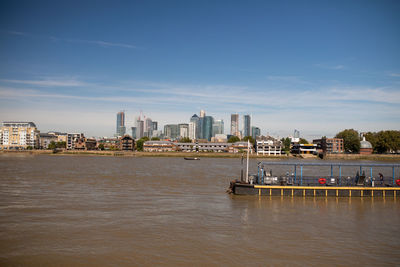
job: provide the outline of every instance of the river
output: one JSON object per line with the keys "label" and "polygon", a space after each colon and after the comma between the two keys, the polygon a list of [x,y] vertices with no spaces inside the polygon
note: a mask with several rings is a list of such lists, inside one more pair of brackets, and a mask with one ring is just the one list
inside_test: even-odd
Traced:
{"label": "river", "polygon": [[[372,198],[298,197],[234,196],[225,193],[230,181],[240,176],[240,159],[203,158],[198,161],[186,161],[181,158],[150,158],[83,156],[34,155],[7,154],[0,154],[0,265],[49,266],[261,266],[269,265],[304,266],[394,266],[400,263],[400,199],[386,198]],[[251,171],[256,171],[256,160],[252,159],[250,166]]]}

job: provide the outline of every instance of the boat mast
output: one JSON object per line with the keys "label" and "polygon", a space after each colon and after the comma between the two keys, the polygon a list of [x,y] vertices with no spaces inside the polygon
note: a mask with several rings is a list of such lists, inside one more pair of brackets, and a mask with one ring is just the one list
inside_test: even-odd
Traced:
{"label": "boat mast", "polygon": [[246,176],[246,180],[247,184],[249,182],[249,178],[248,174],[249,170],[249,152],[250,144],[248,139],[247,154],[247,165]]}

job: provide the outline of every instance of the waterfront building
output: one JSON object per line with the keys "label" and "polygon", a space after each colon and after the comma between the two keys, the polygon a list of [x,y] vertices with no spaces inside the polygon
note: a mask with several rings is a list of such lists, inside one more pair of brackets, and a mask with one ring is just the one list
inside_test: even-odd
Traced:
{"label": "waterfront building", "polygon": [[72,149],[79,150],[97,150],[97,143],[96,139],[92,138],[87,138],[83,136],[79,138],[77,138],[75,139],[74,144],[74,148]]}
{"label": "waterfront building", "polygon": [[178,124],[179,130],[179,138],[184,138],[189,137],[189,124],[183,123],[185,124]]}
{"label": "waterfront building", "polygon": [[165,152],[174,151],[176,150],[176,146],[175,143],[168,141],[145,141],[143,145],[143,150],[146,152]]}
{"label": "waterfront building", "polygon": [[128,135],[124,135],[120,140],[120,150],[125,151],[133,151],[135,146],[135,142],[133,138],[132,137]]}
{"label": "waterfront building", "polygon": [[256,139],[255,147],[257,155],[281,155],[282,147],[282,142],[272,137],[267,137],[257,140]]}
{"label": "waterfront building", "polygon": [[213,131],[212,136],[214,136],[218,134],[223,134],[224,132],[224,123],[222,119],[220,120],[215,120],[213,124]]}
{"label": "waterfront building", "polygon": [[[191,117],[190,122],[191,124],[192,122],[192,126],[189,126],[189,136],[192,140],[196,139],[200,139],[201,138],[201,134],[200,134],[202,127],[201,129],[200,122],[200,118],[195,114]],[[192,131],[192,135],[190,137],[190,131]]]}
{"label": "waterfront building", "polygon": [[[248,142],[240,141],[234,143],[229,146],[229,152],[232,153],[243,153],[241,152],[247,153],[248,147]],[[254,151],[254,150],[251,143],[250,142],[250,146],[249,151],[251,155]]]}
{"label": "waterfront building", "polygon": [[55,142],[65,142],[66,144],[67,140],[67,133],[55,132],[56,131],[51,131],[47,133],[49,134],[57,137],[57,141]]}
{"label": "waterfront building", "polygon": [[52,134],[46,133],[39,133],[39,144],[40,149],[48,149],[49,146],[51,142],[58,142],[58,140],[57,136]]}
{"label": "waterfront building", "polygon": [[317,144],[293,144],[291,148],[291,153],[294,154],[317,154]]}
{"label": "waterfront building", "polygon": [[122,136],[124,135],[126,130],[125,125],[125,113],[122,111],[117,113],[117,117],[116,132],[116,136]]}
{"label": "waterfront building", "polygon": [[67,136],[67,149],[70,150],[75,149],[75,144],[78,139],[80,139],[84,138],[84,134],[82,133],[68,133]]}
{"label": "waterfront building", "polygon": [[176,140],[179,136],[179,126],[176,124],[168,124],[164,126],[164,136],[172,140]]}
{"label": "waterfront building", "polygon": [[261,131],[260,128],[253,126],[251,128],[251,135],[254,140],[258,139],[256,138],[259,137],[261,135]]}
{"label": "waterfront building", "polygon": [[363,136],[363,140],[360,143],[360,154],[372,154],[373,150],[373,148],[370,142],[366,141],[365,136]]}
{"label": "waterfront building", "polygon": [[176,146],[178,151],[187,152],[212,152],[217,153],[228,152],[228,148],[232,144],[224,142],[214,143],[206,142],[208,143],[199,142],[201,143],[175,143]]}
{"label": "waterfront building", "polygon": [[17,150],[31,148],[39,148],[39,132],[36,127],[36,125],[32,122],[9,122],[3,122],[0,131],[0,149],[15,149]]}
{"label": "waterfront building", "polygon": [[97,147],[98,147],[103,144],[104,150],[116,150],[120,149],[121,145],[121,139],[117,138],[103,138],[97,141]]}
{"label": "waterfront building", "polygon": [[230,131],[231,135],[233,135],[239,137],[240,133],[239,135],[239,114],[231,114],[231,133]]}
{"label": "waterfront building", "polygon": [[[340,138],[327,138],[325,139],[326,145],[326,153],[344,153],[344,140]],[[324,139],[322,138],[320,139],[315,139],[313,140],[313,144],[317,144],[317,148],[323,150],[324,143]]]}
{"label": "waterfront building", "polygon": [[205,116],[203,122],[203,138],[209,141],[211,141],[213,126],[213,124],[214,120],[212,116]]}
{"label": "waterfront building", "polygon": [[244,120],[243,131],[243,135],[244,137],[249,136],[251,136],[251,119],[250,115],[244,115],[243,122]]}

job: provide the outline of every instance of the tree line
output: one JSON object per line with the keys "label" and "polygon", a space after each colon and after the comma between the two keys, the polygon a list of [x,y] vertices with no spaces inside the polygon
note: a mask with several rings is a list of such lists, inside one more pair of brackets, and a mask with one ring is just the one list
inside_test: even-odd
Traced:
{"label": "tree line", "polygon": [[[392,130],[385,130],[377,132],[368,132],[364,134],[365,139],[371,143],[374,153],[396,153],[400,148],[400,131]],[[335,138],[342,138],[344,141],[344,150],[349,153],[359,153],[361,144],[360,142],[361,140],[359,133],[353,129],[346,129],[336,134]]]}

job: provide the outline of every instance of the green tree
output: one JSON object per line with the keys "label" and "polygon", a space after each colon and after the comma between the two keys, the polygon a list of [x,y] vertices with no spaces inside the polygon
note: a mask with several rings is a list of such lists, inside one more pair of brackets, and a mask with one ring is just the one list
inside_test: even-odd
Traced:
{"label": "green tree", "polygon": [[34,148],[31,146],[27,146],[26,150],[27,149],[28,150],[32,150]]}
{"label": "green tree", "polygon": [[152,137],[151,140],[154,141],[160,141],[160,138],[158,137]]}
{"label": "green tree", "polygon": [[149,137],[145,136],[141,138],[141,139],[145,141],[149,141],[151,139]]}
{"label": "green tree", "polygon": [[240,141],[239,137],[235,136],[231,136],[228,140],[228,143],[234,143],[238,141]]}
{"label": "green tree", "polygon": [[52,150],[57,148],[57,146],[55,142],[53,141],[52,140],[48,146],[49,147],[47,148]]}
{"label": "green tree", "polygon": [[180,142],[185,143],[190,143],[193,141],[188,137],[184,137],[180,139]]}
{"label": "green tree", "polygon": [[290,153],[291,141],[289,137],[285,137],[287,138],[282,138],[281,141],[283,145],[283,149],[286,153],[286,154]]}
{"label": "green tree", "polygon": [[336,134],[336,138],[340,138],[343,139],[344,144],[344,148],[346,152],[355,153],[359,153],[360,149],[360,142],[359,135],[357,131],[353,129],[346,129]]}
{"label": "green tree", "polygon": [[104,150],[105,148],[104,144],[99,144],[98,147],[99,150]]}
{"label": "green tree", "polygon": [[254,144],[255,142],[254,138],[251,136],[245,136],[242,140],[247,142],[249,140],[251,144]]}
{"label": "green tree", "polygon": [[64,141],[60,141],[56,143],[56,148],[66,148],[66,142]]}
{"label": "green tree", "polygon": [[145,141],[142,137],[141,139],[137,140],[136,145],[137,152],[138,151],[143,151],[143,145]]}
{"label": "green tree", "polygon": [[304,139],[305,138],[300,138],[299,143],[302,144],[309,144],[308,140]]}
{"label": "green tree", "polygon": [[379,153],[395,152],[399,150],[400,148],[400,131],[396,131],[389,130],[385,131],[381,131],[375,134],[376,141],[375,145],[371,142],[373,146],[375,151]]}

